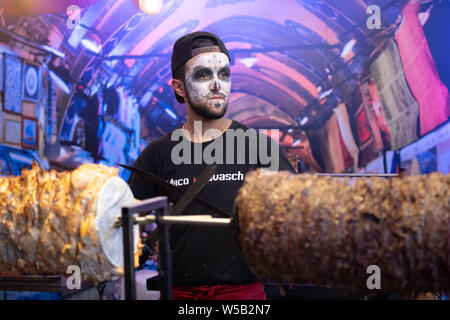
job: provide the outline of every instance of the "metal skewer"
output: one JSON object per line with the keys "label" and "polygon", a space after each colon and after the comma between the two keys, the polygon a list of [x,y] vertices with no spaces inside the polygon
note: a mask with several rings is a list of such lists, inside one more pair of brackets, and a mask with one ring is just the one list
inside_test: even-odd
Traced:
{"label": "metal skewer", "polygon": [[[167,216],[161,217],[160,222],[163,224],[169,224],[200,225],[221,226],[221,225],[225,226],[230,224],[232,220],[231,218],[216,218],[210,215],[187,215],[185,216]],[[142,216],[134,215],[135,224],[146,224],[155,223],[157,219],[156,215],[152,215]],[[122,221],[121,217],[117,217],[114,224],[114,228],[118,228],[122,226]]]}
{"label": "metal skewer", "polygon": [[401,175],[395,174],[362,174],[354,173],[356,174],[350,173],[337,174],[327,173],[320,173],[317,175],[321,176],[340,177],[353,177],[351,178],[360,177],[376,177],[387,178],[398,177]]}

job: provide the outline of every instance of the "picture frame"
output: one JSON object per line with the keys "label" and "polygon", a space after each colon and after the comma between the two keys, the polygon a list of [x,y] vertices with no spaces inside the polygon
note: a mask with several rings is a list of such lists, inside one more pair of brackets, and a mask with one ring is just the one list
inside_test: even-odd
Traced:
{"label": "picture frame", "polygon": [[355,115],[357,130],[357,136],[359,143],[361,151],[362,150],[366,149],[373,141],[373,135],[366,112],[363,105],[361,104],[360,108],[356,111]]}
{"label": "picture frame", "polygon": [[38,126],[38,122],[36,118],[26,116],[22,116],[22,133],[21,144],[23,148],[32,149],[37,149],[38,147],[38,130],[39,130]]}
{"label": "picture frame", "polygon": [[22,67],[23,72],[22,79],[23,77],[22,86],[22,90],[23,100],[34,102],[38,102],[40,100],[41,84],[41,74],[40,65],[34,62],[27,60],[23,60],[23,69]]}
{"label": "picture frame", "polygon": [[22,114],[23,116],[27,116],[32,118],[36,118],[38,117],[37,113],[38,109],[37,103],[35,102],[24,100],[23,99]]}
{"label": "picture frame", "polygon": [[4,60],[3,55],[0,55],[0,92],[4,92]]}
{"label": "picture frame", "polygon": [[10,112],[18,114],[22,114],[22,60],[18,57],[4,52],[3,58],[4,62],[4,80],[8,78],[8,81],[4,81],[4,110]]}
{"label": "picture frame", "polygon": [[22,117],[19,115],[6,112],[3,112],[3,143],[16,146],[21,146],[22,138]]}
{"label": "picture frame", "polygon": [[3,127],[4,123],[3,114],[3,98],[1,94],[0,97],[0,143],[3,142],[4,132]]}

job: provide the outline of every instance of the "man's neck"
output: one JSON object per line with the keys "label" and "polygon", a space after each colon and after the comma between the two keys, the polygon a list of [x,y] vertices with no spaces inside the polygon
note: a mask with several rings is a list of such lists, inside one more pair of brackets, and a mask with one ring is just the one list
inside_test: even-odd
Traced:
{"label": "man's neck", "polygon": [[[190,134],[191,140],[198,142],[207,141],[213,139],[218,136],[217,132],[223,133],[227,128],[231,122],[227,118],[223,117],[218,119],[207,119],[197,115],[198,114],[188,114],[186,123],[184,125],[184,129],[188,130]],[[199,122],[201,122],[201,127],[199,126]],[[207,131],[210,129],[216,129],[214,130]],[[214,134],[208,134],[212,132]],[[201,130],[198,129],[201,128]]]}

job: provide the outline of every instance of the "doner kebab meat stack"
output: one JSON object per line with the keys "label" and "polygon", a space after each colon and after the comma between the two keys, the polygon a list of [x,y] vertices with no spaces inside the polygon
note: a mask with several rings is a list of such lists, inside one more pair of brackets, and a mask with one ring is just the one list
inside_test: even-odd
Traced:
{"label": "doner kebab meat stack", "polygon": [[368,291],[367,280],[374,271],[366,272],[369,266],[374,265],[380,268],[381,289],[401,293],[411,292],[450,291],[450,175],[435,173],[427,175],[401,177],[385,179],[376,177],[351,179],[310,175],[292,175],[286,172],[270,173],[260,170],[248,174],[236,200],[238,212],[239,240],[244,255],[251,269],[261,279],[282,283],[314,284],[319,286],[340,288],[352,292]]}
{"label": "doner kebab meat stack", "polygon": [[[96,164],[86,164],[71,172],[42,171],[35,162],[31,170],[23,170],[21,176],[12,176],[0,179],[0,274],[5,273],[46,275],[66,273],[68,266],[75,265],[80,267],[83,278],[96,282],[112,280],[123,274],[123,260],[121,230],[113,227],[114,219],[120,214],[122,206],[134,204],[134,198],[126,183],[117,176],[118,169]],[[141,248],[135,228],[135,264],[137,263]]]}

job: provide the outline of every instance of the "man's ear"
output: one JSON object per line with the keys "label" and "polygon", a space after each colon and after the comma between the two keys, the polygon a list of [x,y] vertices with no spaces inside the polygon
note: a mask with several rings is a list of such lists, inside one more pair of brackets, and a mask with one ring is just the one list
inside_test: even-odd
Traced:
{"label": "man's ear", "polygon": [[186,96],[186,92],[185,87],[183,81],[182,81],[178,79],[172,79],[172,81],[171,83],[176,93],[177,94],[182,97],[184,98]]}

